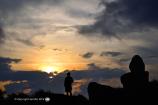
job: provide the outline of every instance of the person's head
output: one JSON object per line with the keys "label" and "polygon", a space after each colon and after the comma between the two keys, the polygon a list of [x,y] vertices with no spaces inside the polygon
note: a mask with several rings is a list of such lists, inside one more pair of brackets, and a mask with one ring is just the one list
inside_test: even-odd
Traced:
{"label": "person's head", "polygon": [[70,72],[69,73],[68,71],[67,76],[70,76]]}
{"label": "person's head", "polygon": [[140,73],[145,71],[145,65],[142,58],[138,55],[134,55],[130,63],[129,68],[131,72],[136,73]]}

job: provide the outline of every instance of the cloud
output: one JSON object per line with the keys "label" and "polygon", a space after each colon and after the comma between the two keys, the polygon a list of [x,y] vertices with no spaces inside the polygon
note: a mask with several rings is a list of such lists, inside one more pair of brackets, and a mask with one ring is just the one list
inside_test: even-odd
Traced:
{"label": "cloud", "polygon": [[17,38],[16,40],[19,42],[20,42],[28,46],[35,46],[35,44],[30,40],[32,39],[21,39]]}
{"label": "cloud", "polygon": [[157,56],[158,58],[158,53],[157,46],[143,47],[137,46],[132,48],[143,56],[146,57],[152,57],[150,56],[156,57]]}
{"label": "cloud", "polygon": [[130,61],[130,58],[126,58],[128,57],[124,58],[120,58],[119,60],[121,63],[125,63]]}
{"label": "cloud", "polygon": [[97,70],[102,69],[95,64],[96,63],[89,63],[91,64],[87,64],[88,70]]}
{"label": "cloud", "polygon": [[6,89],[5,90],[5,85],[7,85],[11,84],[11,81],[0,81],[0,89],[1,91],[5,91]]}
{"label": "cloud", "polygon": [[133,48],[136,52],[137,54],[141,55],[144,59],[147,65],[148,64],[157,64],[158,60],[157,57],[158,59],[158,48],[155,44],[155,46],[146,47],[142,47],[136,46],[138,47],[133,47]]}
{"label": "cloud", "polygon": [[45,45],[41,45],[40,44],[39,49],[44,49],[46,46]]}
{"label": "cloud", "polygon": [[122,53],[120,52],[115,52],[110,51],[106,52],[103,52],[99,55],[102,56],[109,56],[116,57],[122,55]]}
{"label": "cloud", "polygon": [[62,51],[62,49],[57,48],[55,48],[51,50],[55,51]]}
{"label": "cloud", "polygon": [[79,80],[75,80],[74,84],[73,82],[73,86],[72,89],[73,87],[72,93],[74,94],[83,93],[83,89],[84,90],[84,94],[87,93],[86,88],[87,88],[86,85],[91,81],[87,79],[81,79]]}
{"label": "cloud", "polygon": [[91,79],[95,81],[97,81],[101,79],[106,79],[119,78],[124,72],[125,74],[125,71],[118,69],[113,69],[103,68],[105,69],[91,70],[87,70],[77,71],[73,71],[71,72],[73,76],[77,79],[85,78],[86,79]]}
{"label": "cloud", "polygon": [[[23,83],[23,85],[26,84],[28,84],[31,88],[33,92],[39,90],[40,88],[43,89],[48,89],[49,85],[48,86],[49,82],[49,78],[48,74],[43,72],[37,71],[18,71],[14,72],[11,68],[11,67],[10,63],[14,62],[17,63],[21,61],[21,59],[14,59],[10,58],[0,57],[0,80],[1,82],[6,81],[12,81],[10,82],[12,83],[8,84],[9,85],[12,84],[11,85],[16,87],[15,85],[18,83],[13,81],[27,81],[27,83]],[[21,87],[20,83],[18,86],[20,85]],[[14,92],[16,91],[11,91]],[[13,89],[15,89],[14,87]]]}
{"label": "cloud", "polygon": [[156,28],[157,30],[158,22],[158,15],[157,13],[158,9],[157,4],[158,6],[158,1],[156,0],[117,0],[113,0],[113,2],[106,2],[106,0],[102,0],[102,1],[100,4],[105,7],[104,9],[96,19],[96,20],[97,21],[90,25],[81,26],[79,30],[80,33],[89,35],[95,33],[100,33],[108,37],[114,36],[115,38],[118,34],[123,33],[133,32],[138,31],[136,32],[146,31],[150,30],[152,28]]}
{"label": "cloud", "polygon": [[[26,81],[14,81],[10,80],[6,80],[4,81],[0,81],[0,90],[3,91],[7,91],[5,90],[9,91],[7,88],[8,86],[16,84],[24,84],[28,82]],[[14,91],[15,92],[18,90],[19,92],[19,90],[16,86],[16,88],[12,88],[12,90],[12,94],[13,92]],[[15,91],[13,89],[17,90]],[[24,86],[23,85],[23,87],[24,87]],[[21,89],[22,89],[22,88],[21,87]]]}
{"label": "cloud", "polygon": [[[64,31],[67,32],[73,32],[77,31],[75,26],[79,24],[84,24],[89,23],[94,20],[93,16],[89,16],[89,14],[94,15],[98,10],[96,9],[98,2],[99,4],[98,0],[86,0],[88,1],[80,0],[75,1],[71,0],[13,0],[15,1],[7,0],[0,0],[0,26],[5,30],[5,34],[0,35],[0,43],[5,36],[5,42],[6,42],[4,46],[14,43],[19,42],[18,45],[22,43],[23,44],[30,46],[34,45],[32,44],[38,45],[38,43],[44,43],[48,41],[47,37],[48,36],[51,37],[56,35],[56,33]],[[47,36],[43,39],[41,40],[43,41],[39,42],[38,37],[44,36],[43,35]],[[79,6],[82,5],[82,7]],[[52,40],[54,39],[53,37]]]}
{"label": "cloud", "polygon": [[[43,20],[38,19],[36,18],[34,19],[31,13],[37,9],[36,7],[43,5],[43,6],[46,5],[53,7],[51,6],[55,6],[58,4],[62,3],[63,0],[13,0],[15,1],[7,0],[0,0],[0,43],[5,42],[3,41],[8,39],[6,38],[15,37],[15,40],[20,42],[26,45],[31,46],[34,44],[29,40],[31,39],[27,39],[26,36],[33,35],[35,35],[36,34],[31,31],[34,30],[36,27],[36,30],[42,26]],[[19,36],[15,36],[18,34],[19,32],[21,37],[22,34],[24,39],[19,39],[18,40]],[[9,31],[12,34],[8,34],[8,29],[12,31]],[[32,6],[32,10],[30,12],[29,10]],[[35,33],[39,33],[41,34],[41,30],[40,33],[39,31]],[[7,31],[4,31],[5,28]],[[14,32],[16,35],[13,35]],[[25,32],[22,31],[25,30]],[[23,33],[20,33],[21,31]],[[15,29],[13,30],[11,29]]]}
{"label": "cloud", "polygon": [[4,64],[2,63],[6,64],[4,63],[8,64],[13,62],[16,63],[20,62],[22,59],[14,59],[7,57],[0,57],[0,64]]}
{"label": "cloud", "polygon": [[[32,90],[32,92],[34,92],[40,89],[47,90],[51,89],[50,88],[49,80],[50,81],[48,74],[44,73],[45,72],[35,71],[19,71],[15,72],[12,71],[8,72],[4,72],[0,74],[1,75],[0,80],[1,81],[5,80],[18,81],[22,81],[24,80],[28,82],[23,84],[25,85],[27,84]],[[15,84],[15,83],[11,85],[13,86],[17,84]],[[17,91],[13,91],[11,92],[15,92]]]}
{"label": "cloud", "polygon": [[2,27],[0,27],[0,43],[1,45],[4,41],[5,36],[4,31]]}
{"label": "cloud", "polygon": [[21,8],[23,8],[23,6],[28,5],[34,5],[43,4],[41,3],[46,4],[55,5],[61,2],[63,0],[26,0],[28,1],[24,0],[16,0],[12,1],[8,0],[1,0],[0,2],[0,6],[1,14],[6,12],[7,13],[12,11],[16,11],[20,9]]}
{"label": "cloud", "polygon": [[12,81],[11,82],[11,83],[5,86],[5,91],[6,89],[7,93],[11,94],[12,93],[22,93],[25,88],[27,84],[27,82],[22,82],[24,81],[21,82],[17,81],[19,82],[14,81],[16,82]]}
{"label": "cloud", "polygon": [[[14,59],[7,57],[0,57],[0,71],[1,75],[3,73],[10,73],[11,72],[11,68],[10,63],[17,63],[21,61],[21,59]],[[3,74],[0,78],[4,76],[5,77]]]}
{"label": "cloud", "polygon": [[83,53],[82,57],[87,59],[91,58],[94,54],[93,52],[88,52],[84,54]]}

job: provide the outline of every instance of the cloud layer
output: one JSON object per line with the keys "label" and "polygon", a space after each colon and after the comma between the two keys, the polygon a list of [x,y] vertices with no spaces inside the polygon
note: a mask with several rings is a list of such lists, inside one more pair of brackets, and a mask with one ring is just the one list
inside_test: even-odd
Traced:
{"label": "cloud layer", "polygon": [[117,52],[107,51],[108,52],[103,52],[99,55],[102,56],[110,56],[114,57],[122,55],[122,53],[121,52]]}
{"label": "cloud layer", "polygon": [[1,45],[4,41],[5,36],[3,28],[0,26],[0,43]]}
{"label": "cloud layer", "polygon": [[[85,1],[83,0],[79,0],[74,2],[73,0],[22,0],[13,0],[15,1],[7,0],[1,0],[0,3],[0,42],[1,42],[3,38],[15,40],[26,45],[30,46],[34,45],[31,43],[32,39],[37,35],[44,35],[56,32],[57,31],[65,30],[69,30],[73,25],[81,24],[85,24],[90,22],[93,20],[93,16],[98,10],[96,8],[99,2],[100,1],[94,0],[89,0]],[[3,33],[2,35],[2,29],[6,30],[4,35]],[[24,35],[27,37],[20,37]],[[82,5],[82,8],[79,6],[80,5]],[[88,22],[86,21],[91,20]],[[77,2],[78,5],[76,5]],[[80,20],[80,22],[77,21]]]}
{"label": "cloud layer", "polygon": [[101,34],[109,37],[119,35],[117,34],[132,32],[139,31],[137,32],[143,31],[147,31],[151,29],[152,28],[157,28],[158,24],[158,17],[157,13],[158,9],[157,4],[158,6],[158,1],[156,0],[129,0],[113,0],[113,2],[106,2],[106,0],[102,0],[101,6],[102,5],[105,7],[101,14],[96,18],[96,22],[94,24],[90,25],[86,25],[82,27],[81,28],[79,32],[83,34],[87,33],[88,34],[97,33],[101,33]]}
{"label": "cloud layer", "polygon": [[83,58],[87,59],[91,58],[94,54],[93,52],[88,52],[82,55]]}

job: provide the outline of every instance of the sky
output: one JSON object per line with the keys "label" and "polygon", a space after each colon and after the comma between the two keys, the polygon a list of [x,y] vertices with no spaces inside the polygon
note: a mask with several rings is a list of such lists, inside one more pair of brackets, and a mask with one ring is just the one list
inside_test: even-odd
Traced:
{"label": "sky", "polygon": [[[75,80],[73,93],[79,93],[86,94],[86,88],[89,82],[94,81],[103,84],[107,84],[116,87],[121,87],[119,79],[121,75],[129,71],[128,66],[133,55],[137,54],[142,57],[146,65],[146,70],[150,72],[150,80],[157,79],[158,75],[157,66],[158,68],[158,48],[157,44],[158,40],[158,6],[158,0],[13,0],[0,0],[0,75],[0,89],[10,92],[14,92],[27,90],[35,91],[39,89],[50,90],[59,93],[63,93],[63,82],[67,71],[71,71]],[[52,77],[51,79],[49,73],[52,72]],[[38,85],[41,81],[42,85]]]}

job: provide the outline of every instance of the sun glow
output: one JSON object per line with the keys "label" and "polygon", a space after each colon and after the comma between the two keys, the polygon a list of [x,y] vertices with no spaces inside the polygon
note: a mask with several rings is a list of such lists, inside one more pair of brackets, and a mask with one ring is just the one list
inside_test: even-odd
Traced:
{"label": "sun glow", "polygon": [[47,66],[49,67],[42,67],[42,71],[47,73],[50,74],[48,73],[53,73],[54,71],[53,67]]}

